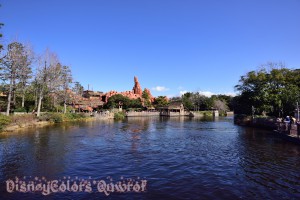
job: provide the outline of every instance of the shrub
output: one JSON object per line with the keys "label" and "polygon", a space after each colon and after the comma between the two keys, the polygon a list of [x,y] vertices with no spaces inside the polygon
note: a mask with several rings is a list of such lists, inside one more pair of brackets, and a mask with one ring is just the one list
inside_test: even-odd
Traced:
{"label": "shrub", "polygon": [[0,114],[0,130],[4,130],[2,129],[11,122],[11,118],[8,116],[7,116]]}
{"label": "shrub", "polygon": [[211,111],[198,111],[198,113],[202,114],[204,116],[213,116],[213,112]]}
{"label": "shrub", "polygon": [[86,116],[82,113],[67,113],[65,114],[64,115],[64,121],[74,120],[86,118]]}
{"label": "shrub", "polygon": [[51,113],[51,116],[50,121],[57,123],[63,122],[63,117],[61,113]]}
{"label": "shrub", "polygon": [[114,119],[119,120],[123,120],[125,118],[125,114],[122,112],[116,112],[118,113],[114,113]]}
{"label": "shrub", "polygon": [[64,114],[58,113],[46,113],[42,114],[39,118],[40,121],[50,121],[56,123],[64,122],[63,121],[63,117],[62,115]]}
{"label": "shrub", "polygon": [[65,113],[67,114],[59,113],[44,113],[39,117],[39,121],[49,121],[53,122],[58,123],[65,121],[71,121],[75,120],[87,118],[86,117],[83,113]]}
{"label": "shrub", "polygon": [[21,107],[17,108],[13,111],[16,112],[27,112],[27,110],[25,108]]}
{"label": "shrub", "polygon": [[27,123],[33,123],[31,122],[36,121],[36,119],[35,115],[31,114],[23,114],[21,115],[14,115],[10,116],[11,120],[11,122],[12,122],[20,126],[21,125]]}

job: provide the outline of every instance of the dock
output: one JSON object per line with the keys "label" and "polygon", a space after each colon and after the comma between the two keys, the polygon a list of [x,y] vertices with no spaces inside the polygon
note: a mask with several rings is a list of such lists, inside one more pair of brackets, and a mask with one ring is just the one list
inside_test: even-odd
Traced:
{"label": "dock", "polygon": [[277,123],[277,129],[275,130],[274,131],[275,134],[284,139],[294,143],[300,144],[300,125],[295,124],[291,124],[282,122],[278,122],[280,123]]}

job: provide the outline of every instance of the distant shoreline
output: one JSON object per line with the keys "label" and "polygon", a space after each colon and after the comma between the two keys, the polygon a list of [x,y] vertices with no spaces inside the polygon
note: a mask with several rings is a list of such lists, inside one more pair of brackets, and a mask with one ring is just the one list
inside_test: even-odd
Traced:
{"label": "distant shoreline", "polygon": [[[74,122],[87,121],[108,120],[113,118],[108,117],[104,118],[92,117],[88,116],[90,117],[75,119],[69,119],[65,121],[58,122],[50,121],[51,120],[45,121],[39,121],[39,119],[38,118],[34,118],[33,120],[23,122],[19,122],[13,121],[5,126],[3,128],[0,132],[0,135],[13,133],[24,130],[32,128],[42,128],[48,126],[60,124],[64,124],[70,122]],[[24,117],[32,115],[33,114],[24,114]]]}

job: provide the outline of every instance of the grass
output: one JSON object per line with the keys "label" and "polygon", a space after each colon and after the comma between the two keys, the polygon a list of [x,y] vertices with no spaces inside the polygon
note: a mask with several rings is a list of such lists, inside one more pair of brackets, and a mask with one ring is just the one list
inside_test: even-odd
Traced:
{"label": "grass", "polygon": [[56,123],[59,123],[69,121],[74,121],[82,119],[87,118],[83,113],[65,113],[67,114],[59,113],[44,113],[38,118],[40,122],[41,121],[48,121]]}
{"label": "grass", "polygon": [[198,113],[203,115],[204,116],[213,116],[213,112],[211,111],[195,111]]}
{"label": "grass", "polygon": [[53,123],[59,123],[71,121],[75,121],[90,118],[88,117],[82,113],[65,113],[67,114],[53,112],[49,112],[47,113],[43,113],[40,117],[36,117],[36,116],[32,114],[12,115],[8,116],[0,114],[0,132],[4,130],[6,126],[12,126],[16,125],[20,127],[24,127],[32,125],[39,121],[45,121]]}
{"label": "grass", "polygon": [[6,126],[11,123],[11,118],[8,116],[0,114],[0,131],[2,131],[5,127]]}

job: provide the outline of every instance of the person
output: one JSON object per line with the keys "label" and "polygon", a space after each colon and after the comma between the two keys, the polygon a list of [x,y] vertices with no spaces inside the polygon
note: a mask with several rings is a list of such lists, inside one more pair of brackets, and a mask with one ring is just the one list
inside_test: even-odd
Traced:
{"label": "person", "polygon": [[284,121],[280,118],[278,118],[276,119],[277,131],[282,131],[282,121]]}
{"label": "person", "polygon": [[290,126],[289,127],[290,123],[290,117],[288,116],[287,115],[284,121],[285,125],[285,131],[288,131],[289,134],[289,132],[290,128],[289,130]]}
{"label": "person", "polygon": [[295,118],[291,116],[291,120],[294,125],[296,122],[296,118]]}
{"label": "person", "polygon": [[298,121],[296,122],[297,126],[297,136],[299,139],[300,131],[300,121]]}

